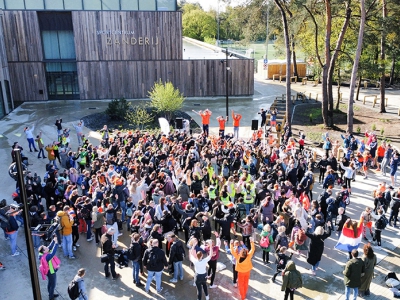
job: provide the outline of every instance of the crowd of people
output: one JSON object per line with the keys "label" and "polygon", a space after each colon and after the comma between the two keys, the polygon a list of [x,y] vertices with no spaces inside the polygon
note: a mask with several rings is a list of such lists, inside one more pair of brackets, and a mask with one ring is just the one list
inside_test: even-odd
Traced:
{"label": "crowd of people", "polygon": [[[274,127],[262,129],[267,136],[256,136],[248,140],[239,139],[238,129],[241,115],[231,111],[236,130],[234,136],[224,135],[226,118],[219,116],[219,137],[209,135],[210,110],[195,112],[202,116],[203,132],[196,137],[184,131],[158,135],[139,131],[112,132],[105,125],[101,132],[101,142],[96,146],[82,134],[83,120],[76,127],[79,146],[77,152],[70,149],[69,129],[63,131],[60,118],[55,122],[58,140],[45,147],[49,161],[43,179],[35,173],[26,175],[26,190],[30,207],[30,225],[59,223],[60,227],[56,237],[47,248],[39,236],[34,237],[35,246],[41,254],[54,252],[61,246],[65,258],[74,259],[81,233],[86,233],[86,242],[95,241],[102,249],[105,277],[117,280],[120,276],[115,270],[115,258],[120,265],[126,260],[132,262],[133,281],[136,286],[150,293],[151,281],[155,280],[157,293],[162,293],[162,275],[164,270],[171,275],[170,282],[176,283],[184,278],[183,263],[187,258],[194,270],[194,282],[199,300],[203,294],[209,299],[208,289],[217,287],[216,281],[219,256],[224,252],[232,263],[232,286],[237,288],[241,298],[245,300],[252,267],[252,257],[258,253],[266,265],[270,264],[270,252],[275,257],[276,271],[270,276],[274,283],[278,275],[282,275],[282,289],[285,299],[293,298],[294,291],[303,286],[302,275],[298,272],[293,258],[305,255],[310,266],[310,275],[316,275],[324,250],[324,241],[335,231],[339,236],[337,249],[349,252],[349,259],[344,274],[347,300],[351,289],[357,294],[368,295],[376,258],[370,243],[365,244],[363,258],[359,260],[357,250],[362,238],[368,242],[367,233],[371,234],[373,243],[381,248],[381,233],[387,225],[396,226],[400,200],[400,189],[394,190],[399,153],[383,141],[379,147],[374,133],[366,133],[367,142],[358,141],[350,133],[343,136],[343,143],[331,142],[328,134],[323,135],[325,155],[316,161],[312,151],[304,149],[305,134],[301,132],[295,138],[287,125],[283,127],[281,139],[276,136]],[[366,179],[370,168],[377,168],[385,175],[390,165],[391,185],[382,182],[374,193],[375,207],[366,207],[359,220],[351,220],[346,214],[346,209],[351,203],[351,183],[359,172]],[[12,255],[16,255],[14,236],[19,227],[10,221],[15,227],[3,228],[7,239],[10,239]],[[119,249],[118,237],[127,231],[130,235],[131,243],[129,249]],[[38,152],[43,154],[44,143],[39,133],[37,140]],[[53,273],[48,273],[50,299],[56,298],[50,279]],[[30,148],[34,128],[25,128]],[[315,184],[320,184],[324,191],[319,195],[312,194]],[[356,279],[354,274],[366,273],[370,271],[369,276]],[[146,285],[141,282],[146,268],[147,274]],[[18,188],[13,199],[19,201]],[[389,221],[384,216],[390,207]],[[263,118],[263,127],[268,124]]]}

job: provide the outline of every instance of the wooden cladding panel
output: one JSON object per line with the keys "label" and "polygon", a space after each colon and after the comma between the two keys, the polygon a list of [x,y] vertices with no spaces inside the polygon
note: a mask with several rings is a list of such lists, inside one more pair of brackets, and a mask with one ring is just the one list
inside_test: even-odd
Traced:
{"label": "wooden cladding panel", "polygon": [[[219,60],[184,60],[180,61],[135,61],[87,62],[77,62],[78,69],[79,87],[81,95],[81,99],[110,99],[119,97],[132,98],[146,98],[154,83],[160,79],[163,81],[171,81],[186,97],[217,96],[224,96],[226,91],[225,86],[225,65],[221,64]],[[228,74],[229,78],[229,94],[237,96],[242,95],[251,95],[254,93],[253,60],[230,60],[229,65],[231,69]]]}
{"label": "wooden cladding panel", "polygon": [[37,15],[35,11],[3,11],[4,16],[3,19],[4,36],[7,53],[8,62],[15,61],[41,61],[43,57],[42,50],[41,37]]}
{"label": "wooden cladding panel", "polygon": [[[9,70],[12,92],[14,101],[22,101],[43,100],[48,100],[46,85],[45,72],[43,63],[36,62],[26,63],[17,63],[9,62]],[[43,94],[39,94],[39,90],[43,90]]]}
{"label": "wooden cladding panel", "polygon": [[[133,11],[73,11],[72,15],[74,27],[75,44],[77,61],[103,61],[126,60],[169,60],[182,59],[182,37],[181,12],[155,12]],[[133,32],[133,34],[112,34],[120,31]],[[101,31],[101,35],[97,33]]]}

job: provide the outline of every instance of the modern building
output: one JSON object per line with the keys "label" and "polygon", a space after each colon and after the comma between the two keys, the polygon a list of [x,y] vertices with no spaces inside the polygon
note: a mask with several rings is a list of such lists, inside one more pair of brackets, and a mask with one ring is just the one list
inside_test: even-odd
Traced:
{"label": "modern building", "polygon": [[230,69],[238,72],[227,72],[221,60],[182,60],[182,14],[177,9],[176,0],[0,0],[0,6],[3,10],[0,15],[0,60],[3,71],[0,75],[1,91],[0,117],[13,109],[13,102],[81,99],[145,98],[156,80],[171,81],[186,96],[220,96],[226,93],[225,83],[229,85],[229,95],[252,95],[254,90],[254,60],[238,59],[228,61]]}

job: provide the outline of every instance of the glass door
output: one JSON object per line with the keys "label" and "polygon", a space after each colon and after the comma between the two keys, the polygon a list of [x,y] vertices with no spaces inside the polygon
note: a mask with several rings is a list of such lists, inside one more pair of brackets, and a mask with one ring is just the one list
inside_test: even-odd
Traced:
{"label": "glass door", "polygon": [[46,80],[47,84],[48,96],[49,100],[67,100],[78,99],[80,98],[79,91],[77,76],[76,67],[76,63],[46,63]]}

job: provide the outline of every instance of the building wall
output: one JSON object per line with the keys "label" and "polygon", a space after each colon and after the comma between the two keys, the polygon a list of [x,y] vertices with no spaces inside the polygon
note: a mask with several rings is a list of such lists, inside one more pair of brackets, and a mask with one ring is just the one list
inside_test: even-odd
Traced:
{"label": "building wall", "polygon": [[[221,64],[219,60],[183,60],[181,61],[148,61],[84,62],[78,62],[78,68],[79,88],[81,92],[81,99],[107,99],[120,97],[131,98],[144,98],[148,96],[148,92],[157,80],[166,81],[170,81],[186,96],[192,97],[213,96],[221,96],[226,94],[225,84],[226,80],[225,65]],[[235,72],[229,72],[228,76],[229,92],[230,95],[252,95],[254,92],[254,86],[253,65],[252,60],[246,60],[236,59],[229,62],[231,70],[239,70]]]}
{"label": "building wall", "polygon": [[218,60],[182,60],[182,25],[180,12],[117,11],[83,11],[61,12],[11,11],[5,10],[3,19],[4,39],[8,62],[12,91],[15,101],[32,101],[54,99],[110,99],[119,97],[134,98],[143,98],[148,96],[148,92],[157,80],[170,81],[187,97],[200,96],[222,96],[226,94],[225,84],[228,79],[229,95],[252,95],[254,91],[254,60],[230,59],[230,69],[227,80],[225,65]]}
{"label": "building wall", "polygon": [[182,21],[180,12],[141,12],[135,11],[129,12],[107,11],[73,11],[72,14],[77,61],[96,61],[157,60],[182,60],[182,29],[181,25]]}

